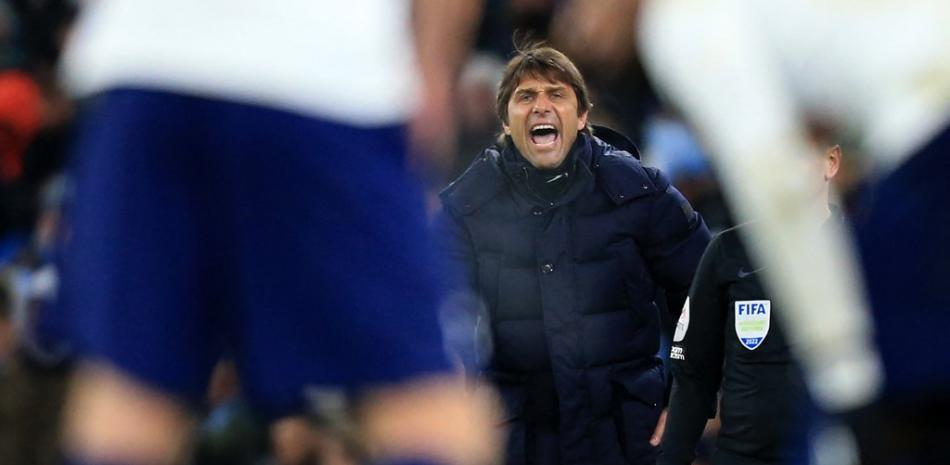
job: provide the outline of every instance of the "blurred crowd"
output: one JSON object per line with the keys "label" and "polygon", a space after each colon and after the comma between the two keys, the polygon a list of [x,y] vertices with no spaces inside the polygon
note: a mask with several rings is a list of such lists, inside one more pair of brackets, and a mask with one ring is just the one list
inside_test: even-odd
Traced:
{"label": "blurred crowd", "polygon": [[65,2],[10,1],[0,3],[0,454],[6,463],[42,464],[53,463],[58,459],[57,447],[58,427],[69,369],[66,348],[45,345],[38,335],[55,333],[42,330],[41,316],[52,302],[56,287],[56,273],[52,264],[55,239],[65,187],[62,174],[67,156],[74,106],[59,87],[56,76],[58,56],[70,24],[76,13],[75,5]]}
{"label": "blurred crowd", "polygon": [[[60,212],[69,199],[69,181],[65,174],[77,102],[71,101],[57,84],[57,59],[78,8],[70,0],[1,0],[0,5],[0,459],[5,464],[52,464],[57,462],[57,427],[70,367],[69,348],[56,345],[54,310],[57,279],[54,265]],[[642,68],[636,52],[630,1],[584,10],[576,2],[552,0],[487,0],[475,47],[459,77],[455,116],[458,129],[456,156],[446,179],[455,178],[481,149],[497,136],[500,127],[495,110],[495,94],[505,62],[513,51],[516,37],[545,40],[574,60],[588,78],[594,104],[592,123],[612,127],[636,141],[646,164],[661,168],[715,232],[736,223],[722,199],[716,175],[699,142],[677,113],[658,99]],[[225,464],[300,464],[312,459],[300,444],[314,439],[314,431],[291,420],[266,430],[240,400],[239,381],[232,366],[224,360],[215,371],[192,460],[195,465]],[[838,141],[844,148],[844,168],[835,181],[846,202],[861,171],[847,141]],[[345,462],[341,444],[328,441],[324,463]],[[602,37],[625,37],[629,40],[590,44],[599,37],[596,31],[612,31],[629,28],[629,34],[604,33]]]}

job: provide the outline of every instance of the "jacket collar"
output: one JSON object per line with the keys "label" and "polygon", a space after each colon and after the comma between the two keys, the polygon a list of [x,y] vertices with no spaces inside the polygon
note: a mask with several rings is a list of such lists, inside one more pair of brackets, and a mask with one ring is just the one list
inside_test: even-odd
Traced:
{"label": "jacket collar", "polygon": [[588,190],[593,187],[593,175],[590,168],[594,148],[593,137],[582,131],[576,139],[567,156],[565,162],[571,166],[564,166],[564,171],[573,178],[566,192],[555,199],[546,199],[532,188],[530,178],[538,172],[518,151],[509,138],[501,152],[501,160],[502,170],[508,178],[515,193],[514,197],[519,210],[530,211],[540,208],[545,211],[569,203]]}
{"label": "jacket collar", "polygon": [[[528,214],[540,207],[545,211],[569,203],[584,193],[593,191],[598,184],[602,184],[608,195],[617,203],[622,203],[641,195],[652,193],[656,188],[637,161],[639,156],[635,146],[629,139],[607,128],[594,126],[594,136],[584,133],[579,135],[577,144],[583,144],[583,149],[576,154],[576,179],[566,194],[556,202],[543,202],[535,196],[522,195],[517,186],[526,182],[517,175],[520,164],[503,156],[504,144],[493,144],[480,153],[465,172],[439,194],[445,206],[463,215],[470,215],[496,196],[511,189],[519,213]],[[644,181],[631,183],[631,179],[641,179]]]}
{"label": "jacket collar", "polygon": [[634,143],[627,137],[612,129],[605,126],[592,125],[592,133],[599,141],[629,154],[640,161],[640,154],[638,149]]}

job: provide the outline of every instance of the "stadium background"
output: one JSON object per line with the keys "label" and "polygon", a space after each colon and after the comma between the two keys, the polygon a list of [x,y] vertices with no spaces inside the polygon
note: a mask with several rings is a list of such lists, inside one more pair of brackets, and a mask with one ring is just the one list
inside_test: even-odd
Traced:
{"label": "stadium background", "polygon": [[[65,385],[71,366],[68,347],[57,346],[53,311],[56,283],[54,262],[57,225],[62,204],[68,200],[69,182],[65,174],[77,105],[61,89],[55,76],[59,53],[76,13],[76,4],[67,0],[0,0],[0,458],[0,462],[15,464],[52,464],[58,461],[57,428]],[[672,108],[660,101],[641,67],[634,40],[633,24],[624,13],[580,17],[571,2],[554,0],[487,0],[475,46],[459,78],[455,113],[458,135],[451,171],[432,184],[433,197],[438,187],[461,172],[476,154],[496,137],[499,127],[493,98],[505,62],[514,48],[514,36],[544,40],[568,53],[588,79],[594,105],[592,122],[617,129],[637,142],[646,163],[663,169],[715,232],[736,222],[724,204],[717,177],[706,158],[702,144]],[[300,424],[286,423],[268,431],[241,402],[239,381],[226,361],[216,369],[195,442],[192,464],[295,464],[301,459],[292,445],[307,433]],[[856,183],[864,171],[854,145],[843,139],[844,168],[835,180],[847,211],[861,189]],[[592,45],[572,41],[571,27],[626,28],[625,41]],[[274,449],[270,437],[286,445]],[[339,446],[328,441],[328,451]],[[607,6],[602,11],[618,11]]]}

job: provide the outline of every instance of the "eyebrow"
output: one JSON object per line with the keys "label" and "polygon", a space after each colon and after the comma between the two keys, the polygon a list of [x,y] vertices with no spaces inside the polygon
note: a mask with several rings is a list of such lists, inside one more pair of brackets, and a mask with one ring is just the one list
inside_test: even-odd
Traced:
{"label": "eyebrow", "polygon": [[515,90],[515,94],[521,94],[528,93],[533,94],[541,92],[553,92],[566,89],[566,86],[562,85],[552,85],[548,86],[544,86],[543,88],[531,87],[533,88],[519,88]]}

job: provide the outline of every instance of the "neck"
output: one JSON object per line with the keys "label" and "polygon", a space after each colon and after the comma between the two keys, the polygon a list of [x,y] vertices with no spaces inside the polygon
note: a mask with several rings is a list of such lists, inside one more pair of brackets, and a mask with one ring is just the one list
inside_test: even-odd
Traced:
{"label": "neck", "polygon": [[828,220],[831,216],[832,212],[829,204],[830,198],[830,194],[829,189],[825,188],[821,196],[821,219],[824,221]]}
{"label": "neck", "polygon": [[584,150],[585,141],[580,134],[572,145],[564,160],[557,168],[549,169],[543,169],[533,166],[524,158],[513,144],[507,145],[508,168],[516,179],[523,179],[527,188],[536,196],[547,202],[554,202],[562,198],[574,184],[580,152]]}

